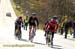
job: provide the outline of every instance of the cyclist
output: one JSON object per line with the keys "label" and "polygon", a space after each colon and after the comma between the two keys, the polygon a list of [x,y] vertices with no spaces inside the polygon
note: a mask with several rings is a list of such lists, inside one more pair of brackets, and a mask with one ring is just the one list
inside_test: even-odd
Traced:
{"label": "cyclist", "polygon": [[47,20],[44,25],[44,30],[45,32],[44,36],[46,36],[47,29],[46,31],[48,22]]}
{"label": "cyclist", "polygon": [[35,36],[36,28],[38,25],[38,20],[36,16],[36,13],[32,13],[32,15],[29,19],[29,41],[30,39],[32,43],[33,39],[31,40],[32,33],[30,32],[32,32],[32,28],[33,28],[33,32],[34,30],[33,35],[34,36]]}
{"label": "cyclist", "polygon": [[15,23],[15,36],[18,37],[19,41],[21,38],[21,26],[23,26],[22,16],[18,17],[18,18]]}
{"label": "cyclist", "polygon": [[57,17],[55,16],[47,23],[46,28],[46,37],[48,37],[48,35],[51,35],[50,39],[51,37],[51,40],[49,40],[50,43],[46,43],[46,44],[50,44],[51,43],[52,46],[53,44],[54,33],[56,33],[58,28],[58,24]]}

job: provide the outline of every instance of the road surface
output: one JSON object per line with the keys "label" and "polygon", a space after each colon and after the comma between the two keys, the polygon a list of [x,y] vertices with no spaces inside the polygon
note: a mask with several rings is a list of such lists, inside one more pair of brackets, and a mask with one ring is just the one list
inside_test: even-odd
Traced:
{"label": "road surface", "polygon": [[[64,36],[62,36],[58,34],[55,34],[55,37],[54,37],[54,45],[53,48],[47,46],[45,42],[44,31],[43,30],[37,30],[35,38],[34,39],[33,43],[29,42],[29,40],[28,40],[28,32],[29,30],[26,31],[22,29],[22,40],[16,40],[14,36],[14,23],[16,19],[16,16],[14,10],[13,10],[10,0],[1,0],[1,3],[0,3],[0,49],[75,49],[75,41],[71,40],[68,38],[68,39],[64,39]],[[8,17],[6,15],[7,12],[10,12],[12,17]],[[29,45],[31,45],[30,47]],[[72,37],[71,37],[72,38]],[[28,45],[28,46],[27,45]],[[29,46],[29,47],[28,46]]]}

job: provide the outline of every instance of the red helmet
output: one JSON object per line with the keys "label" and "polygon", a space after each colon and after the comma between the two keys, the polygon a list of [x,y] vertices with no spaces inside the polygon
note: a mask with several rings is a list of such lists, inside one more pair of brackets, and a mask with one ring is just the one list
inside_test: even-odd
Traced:
{"label": "red helmet", "polygon": [[18,19],[22,19],[22,15],[21,17],[20,15]]}

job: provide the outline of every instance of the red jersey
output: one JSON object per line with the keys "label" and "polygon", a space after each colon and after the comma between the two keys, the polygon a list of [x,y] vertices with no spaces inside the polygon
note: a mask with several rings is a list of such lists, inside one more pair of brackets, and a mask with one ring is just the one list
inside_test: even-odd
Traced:
{"label": "red jersey", "polygon": [[49,22],[48,22],[46,26],[46,31],[55,32],[57,32],[58,26],[58,22],[54,20]]}

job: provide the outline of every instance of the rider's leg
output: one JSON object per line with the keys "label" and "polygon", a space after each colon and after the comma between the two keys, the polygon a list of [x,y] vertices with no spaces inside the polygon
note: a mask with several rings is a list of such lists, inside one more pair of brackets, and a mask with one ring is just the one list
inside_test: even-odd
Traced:
{"label": "rider's leg", "polygon": [[29,39],[30,41],[31,32],[32,26],[29,26]]}
{"label": "rider's leg", "polygon": [[54,32],[52,32],[52,42],[54,37]]}
{"label": "rider's leg", "polygon": [[33,27],[34,32],[34,36],[36,31],[36,26]]}
{"label": "rider's leg", "polygon": [[52,46],[53,44],[54,32],[52,32],[51,44]]}
{"label": "rider's leg", "polygon": [[17,33],[16,29],[17,31],[17,26],[15,24],[15,32],[14,33],[16,37],[16,31]]}
{"label": "rider's leg", "polygon": [[15,24],[15,37],[17,40],[19,28],[17,24]]}
{"label": "rider's leg", "polygon": [[48,43],[48,33],[46,33],[46,46]]}
{"label": "rider's leg", "polygon": [[36,32],[36,26],[33,27],[34,32]]}
{"label": "rider's leg", "polygon": [[19,27],[18,38],[20,41],[21,37],[21,27]]}

